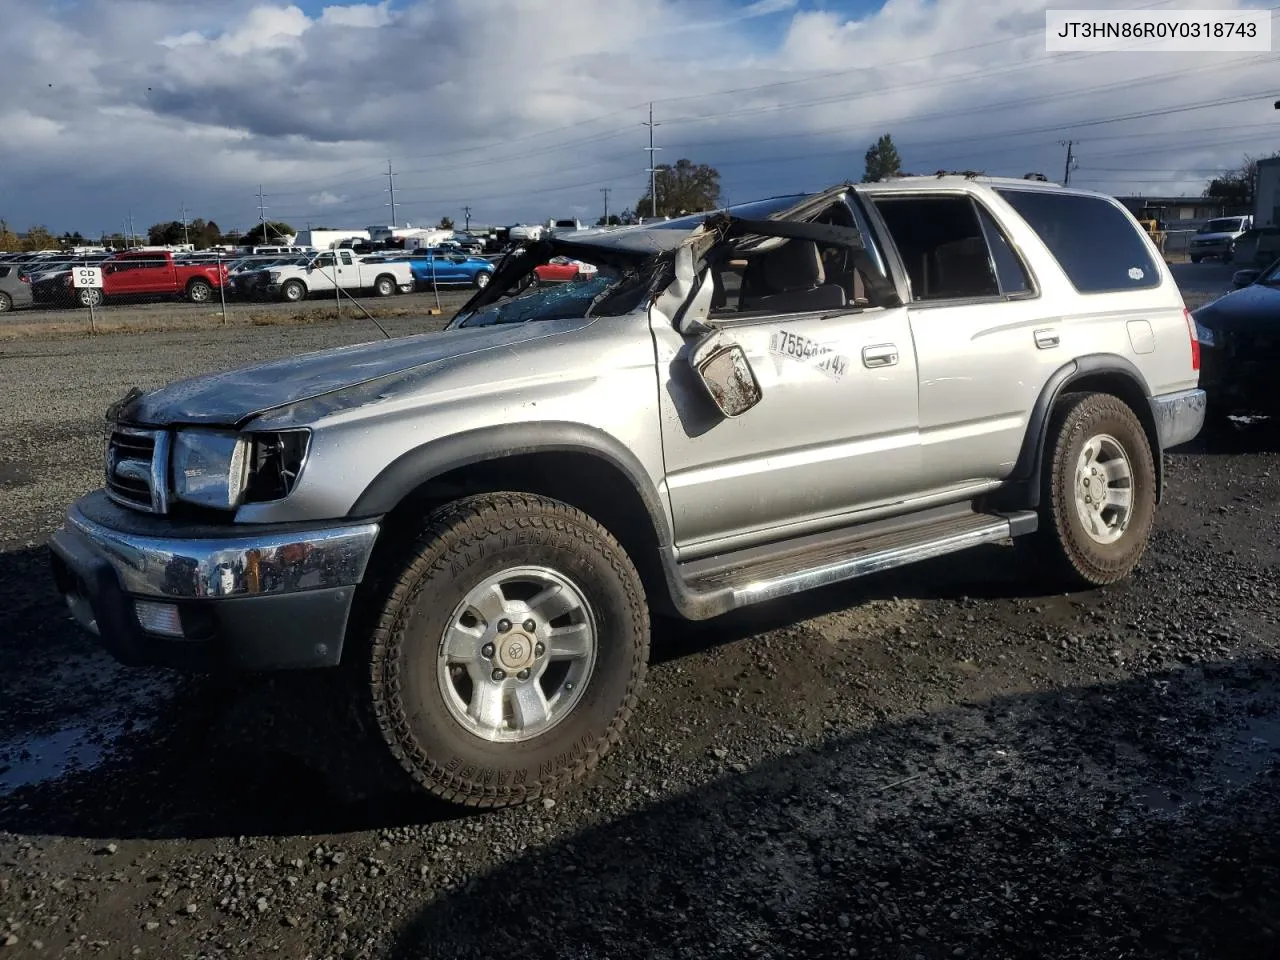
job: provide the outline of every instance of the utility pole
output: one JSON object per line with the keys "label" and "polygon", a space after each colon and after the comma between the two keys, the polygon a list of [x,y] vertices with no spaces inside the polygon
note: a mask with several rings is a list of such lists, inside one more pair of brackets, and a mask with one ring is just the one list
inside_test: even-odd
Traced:
{"label": "utility pole", "polygon": [[649,166],[647,171],[650,175],[651,215],[656,219],[656,167],[654,163],[654,152],[662,148],[654,147],[654,128],[661,124],[653,121],[653,105],[650,101],[649,108],[649,120],[640,124],[649,127],[649,145],[646,149],[649,157]]}
{"label": "utility pole", "polygon": [[599,190],[603,194],[604,202],[604,212],[602,225],[607,226],[609,218],[609,207],[608,202],[611,189],[612,188],[606,187]]}
{"label": "utility pole", "polygon": [[1073,140],[1059,141],[1059,143],[1067,148],[1067,151],[1065,164],[1063,185],[1068,187],[1071,171],[1074,165]]}
{"label": "utility pole", "polygon": [[464,215],[465,231],[469,233],[470,227],[471,208],[468,205],[464,207]]}
{"label": "utility pole", "polygon": [[267,208],[264,203],[265,198],[262,186],[260,183],[257,196],[258,198],[258,207],[262,238],[260,242],[265,245],[268,241],[267,234],[267,225],[265,215],[265,211]]}
{"label": "utility pole", "polygon": [[394,230],[397,225],[395,206],[396,207],[394,192],[394,174],[392,168],[392,164],[390,160],[388,162],[387,176],[389,185],[388,190],[390,194],[390,200],[389,204],[384,204],[390,207],[391,215],[391,225]]}
{"label": "utility pole", "polygon": [[127,215],[125,223],[127,228],[128,234],[126,241],[126,251],[133,248],[134,235],[133,220],[131,210]]}
{"label": "utility pole", "polygon": [[189,241],[188,226],[189,224],[188,217],[184,202],[181,207],[181,221],[184,233],[184,246],[189,245]]}

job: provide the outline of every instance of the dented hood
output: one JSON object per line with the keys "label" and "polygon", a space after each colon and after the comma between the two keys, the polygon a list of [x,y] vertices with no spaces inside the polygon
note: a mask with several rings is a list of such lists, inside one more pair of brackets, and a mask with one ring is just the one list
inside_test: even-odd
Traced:
{"label": "dented hood", "polygon": [[329,409],[341,408],[344,392],[366,396],[369,391],[356,389],[384,380],[403,386],[410,371],[429,377],[432,367],[479,353],[509,348],[526,341],[568,332],[590,323],[590,319],[442,331],[308,353],[175,382],[155,390],[128,398],[110,415],[125,422],[158,426],[187,424],[198,425],[238,426],[268,411],[324,396],[333,397]]}

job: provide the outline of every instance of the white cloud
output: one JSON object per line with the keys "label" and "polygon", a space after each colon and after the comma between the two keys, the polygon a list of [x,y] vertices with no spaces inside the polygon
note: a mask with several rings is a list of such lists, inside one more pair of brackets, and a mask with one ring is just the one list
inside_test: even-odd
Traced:
{"label": "white cloud", "polygon": [[392,19],[388,0],[375,4],[357,4],[342,6],[330,6],[325,8],[320,19],[321,25],[370,29],[386,26],[391,23]]}
{"label": "white cloud", "polygon": [[1081,163],[1072,180],[1116,192],[1198,192],[1210,171],[1275,147],[1274,98],[1086,127],[1073,124],[1273,89],[1275,62],[1248,55],[1046,55],[1043,3],[1032,0],[889,0],[880,11],[861,17],[781,0],[734,5],[730,0],[416,0],[303,8],[269,0],[223,0],[218,4],[138,0],[79,0],[79,16],[58,18],[23,0],[0,0],[4,98],[0,98],[0,167],[6,173],[6,219],[94,231],[131,208],[138,218],[169,219],[180,197],[195,214],[242,228],[256,216],[255,192],[262,183],[272,216],[301,221],[321,210],[327,222],[369,223],[387,219],[386,162],[393,158],[398,218],[430,223],[471,206],[473,222],[542,220],[566,210],[597,211],[608,186],[613,212],[632,205],[645,187],[646,102],[654,99],[660,162],[686,157],[720,167],[726,194],[734,201],[861,176],[864,149],[880,133],[891,132],[910,168],[968,167],[1018,175],[1037,169],[1056,177],[1063,164],[1059,138],[1075,138]]}
{"label": "white cloud", "polygon": [[340,204],[347,200],[347,195],[339,195],[325,190],[311,195],[307,198],[309,203],[316,207],[328,207]]}

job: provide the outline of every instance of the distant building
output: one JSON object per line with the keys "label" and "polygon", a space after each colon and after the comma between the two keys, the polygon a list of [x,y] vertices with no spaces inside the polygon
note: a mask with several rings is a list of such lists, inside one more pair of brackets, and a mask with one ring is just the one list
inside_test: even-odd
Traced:
{"label": "distant building", "polygon": [[1201,197],[1139,196],[1123,196],[1115,198],[1139,219],[1155,219],[1165,221],[1171,229],[1179,229],[1178,221],[1187,221],[1188,225],[1217,217],[1250,214],[1251,210],[1238,204],[1225,204],[1219,200]]}
{"label": "distant building", "polygon": [[1257,176],[1254,193],[1255,198],[1254,221],[1255,227],[1266,226],[1280,226],[1280,157],[1260,159],[1257,163]]}

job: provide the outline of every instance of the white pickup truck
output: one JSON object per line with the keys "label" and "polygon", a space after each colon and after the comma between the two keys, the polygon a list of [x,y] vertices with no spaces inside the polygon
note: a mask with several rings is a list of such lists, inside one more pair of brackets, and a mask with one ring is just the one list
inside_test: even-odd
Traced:
{"label": "white pickup truck", "polygon": [[414,288],[414,279],[409,262],[359,256],[348,249],[320,252],[300,264],[278,265],[268,268],[266,282],[260,287],[271,297],[293,302],[301,301],[310,294],[335,291],[335,286],[345,291],[372,290],[379,296],[390,296],[398,292],[411,292]]}

